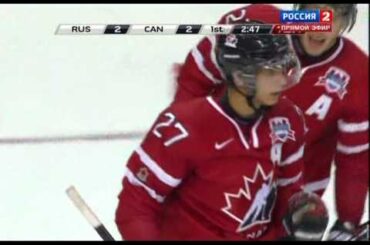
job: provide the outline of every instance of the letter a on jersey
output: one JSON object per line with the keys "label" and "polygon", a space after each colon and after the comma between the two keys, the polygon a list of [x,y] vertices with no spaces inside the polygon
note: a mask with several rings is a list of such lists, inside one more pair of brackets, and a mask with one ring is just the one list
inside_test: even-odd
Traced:
{"label": "letter a on jersey", "polygon": [[316,114],[318,120],[324,120],[330,108],[331,104],[333,100],[332,98],[325,94],[322,94],[307,110],[305,113],[310,116]]}

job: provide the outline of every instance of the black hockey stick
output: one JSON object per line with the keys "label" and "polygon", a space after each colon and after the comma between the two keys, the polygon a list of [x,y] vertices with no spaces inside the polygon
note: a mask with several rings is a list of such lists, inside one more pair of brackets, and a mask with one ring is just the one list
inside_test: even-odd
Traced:
{"label": "black hockey stick", "polygon": [[115,241],[111,234],[110,234],[106,228],[97,217],[82,198],[74,186],[70,186],[66,191],[66,192],[68,196],[83,215],[92,226],[104,241]]}
{"label": "black hockey stick", "polygon": [[369,239],[369,225],[370,221],[366,221],[366,222],[360,225],[359,226],[357,229],[356,234],[355,234],[348,240],[353,241],[368,241]]}
{"label": "black hockey stick", "polygon": [[330,238],[329,241],[353,241],[365,241],[369,240],[369,223],[370,221],[367,221],[357,226],[353,234],[348,234],[348,231],[342,230],[344,231],[339,232],[333,237]]}

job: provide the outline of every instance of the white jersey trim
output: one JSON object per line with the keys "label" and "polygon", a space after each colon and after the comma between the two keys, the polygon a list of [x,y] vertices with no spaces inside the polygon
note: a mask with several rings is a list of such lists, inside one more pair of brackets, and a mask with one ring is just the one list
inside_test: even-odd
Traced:
{"label": "white jersey trim", "polygon": [[258,120],[255,123],[252,128],[252,132],[253,146],[254,148],[258,148],[259,146],[259,141],[257,133],[256,134],[257,128],[261,122],[263,118],[263,116],[260,116]]}
{"label": "white jersey trim", "polygon": [[304,190],[308,192],[313,192],[324,189],[328,186],[330,179],[331,178],[326,178],[321,180],[308,183],[304,186]]}
{"label": "white jersey trim", "polygon": [[219,84],[223,82],[222,81],[215,78],[211,72],[207,70],[207,69],[204,65],[204,60],[202,55],[198,49],[196,48],[198,47],[194,47],[191,52],[192,55],[199,70],[209,79],[215,84]]}
{"label": "white jersey trim", "polygon": [[207,38],[211,44],[211,48],[210,53],[211,60],[214,65],[224,80],[226,79],[224,74],[219,65],[216,58],[216,53],[215,49],[216,45],[216,36],[212,35],[213,36],[207,36]]}
{"label": "white jersey trim", "polygon": [[369,143],[364,144],[360,145],[352,146],[343,145],[342,143],[338,142],[337,147],[337,151],[341,153],[349,155],[350,154],[355,154],[360,153],[369,149]]}
{"label": "white jersey trim", "polygon": [[207,100],[211,105],[217,111],[228,120],[229,120],[236,129],[238,133],[240,139],[242,143],[246,149],[250,149],[250,148],[243,135],[242,131],[239,126],[235,123],[233,119],[228,116],[217,104],[210,96],[207,96]]}
{"label": "white jersey trim", "polygon": [[369,127],[369,121],[365,121],[358,123],[348,123],[346,122],[342,119],[341,118],[338,122],[338,127],[341,132],[348,133],[355,133],[360,132],[367,131]]}
{"label": "white jersey trim", "polygon": [[298,172],[300,173],[298,174],[294,177],[290,178],[281,178],[277,179],[277,185],[280,186],[286,186],[290,184],[292,184],[296,182],[301,178],[302,174],[302,172]]}
{"label": "white jersey trim", "polygon": [[283,161],[280,165],[281,166],[289,165],[295,162],[303,157],[305,145],[303,144],[296,152],[292,154]]}
{"label": "white jersey trim", "polygon": [[156,201],[160,203],[164,202],[165,198],[165,197],[162,196],[157,194],[154,190],[147,186],[136,178],[134,174],[128,169],[127,168],[126,176],[128,180],[132,185],[139,186],[143,187],[147,192],[150,196],[151,197],[156,200]]}
{"label": "white jersey trim", "polygon": [[301,74],[301,76],[303,76],[305,72],[309,69],[323,65],[328,63],[335,59],[340,53],[342,51],[344,44],[343,45],[343,40],[341,37],[339,45],[336,51],[327,59],[323,61],[306,67],[302,69]]}
{"label": "white jersey trim", "polygon": [[164,183],[172,187],[176,187],[177,186],[181,183],[181,179],[179,179],[175,178],[168,174],[152,159],[151,158],[141,147],[139,147],[135,150],[138,155],[139,155],[140,159],[144,165],[146,165],[155,175],[160,180]]}

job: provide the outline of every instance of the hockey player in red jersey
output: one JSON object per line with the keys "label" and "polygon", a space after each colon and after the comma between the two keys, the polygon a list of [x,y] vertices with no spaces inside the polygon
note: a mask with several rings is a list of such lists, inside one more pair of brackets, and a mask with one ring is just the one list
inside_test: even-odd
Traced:
{"label": "hockey player in red jersey", "polygon": [[[329,239],[348,239],[355,230],[362,216],[369,183],[368,166],[368,99],[368,56],[352,42],[341,35],[347,28],[349,32],[355,23],[357,11],[356,4],[296,4],[295,9],[332,9],[334,14],[333,31],[326,33],[307,33],[297,36],[292,36],[291,40],[302,66],[302,72],[301,83],[283,93],[290,99],[304,112],[308,128],[306,147],[304,156],[305,168],[304,175],[305,189],[322,195],[329,181],[331,163],[335,161],[335,201],[338,218],[329,235]],[[201,40],[197,46],[192,49],[182,66],[178,75],[178,86],[175,97],[175,102],[182,101],[211,94],[221,94],[225,88],[225,76],[215,56],[215,36],[210,36]],[[275,7],[265,4],[253,4],[230,12],[224,15],[218,23],[223,24],[242,23],[257,16],[268,23],[279,23],[279,12]],[[347,236],[337,234],[345,231]]]}
{"label": "hockey player in red jersey", "polygon": [[[302,113],[288,99],[280,99],[281,92],[298,82],[300,71],[299,63],[286,36],[259,35],[221,35],[217,42],[217,57],[227,78],[227,89],[221,97],[210,96],[173,104],[161,113],[141,144],[134,152],[129,159],[116,214],[116,222],[123,239],[128,240],[276,240],[290,234],[290,236],[307,234],[305,227],[299,226],[304,222],[313,222],[317,233],[309,231],[312,239],[321,237],[326,227],[328,218],[325,206],[319,199],[301,192],[304,143],[303,138],[305,131]],[[295,192],[301,202],[289,205],[288,201]],[[285,229],[282,224],[284,217]]]}

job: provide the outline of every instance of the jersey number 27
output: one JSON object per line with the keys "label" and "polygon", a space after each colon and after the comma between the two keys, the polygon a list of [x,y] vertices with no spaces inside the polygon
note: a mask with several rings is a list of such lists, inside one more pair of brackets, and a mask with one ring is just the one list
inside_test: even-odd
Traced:
{"label": "jersey number 27", "polygon": [[167,147],[187,137],[188,137],[189,133],[187,131],[181,123],[177,121],[175,115],[169,112],[168,112],[163,115],[168,118],[164,122],[160,122],[154,126],[153,131],[154,135],[158,137],[158,138],[162,138],[163,136],[161,132],[161,128],[169,127],[173,127],[177,129],[178,129],[178,134],[176,134],[172,137],[168,139],[163,144]]}

